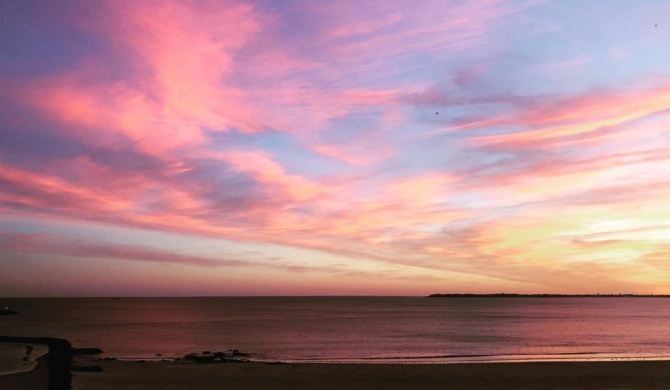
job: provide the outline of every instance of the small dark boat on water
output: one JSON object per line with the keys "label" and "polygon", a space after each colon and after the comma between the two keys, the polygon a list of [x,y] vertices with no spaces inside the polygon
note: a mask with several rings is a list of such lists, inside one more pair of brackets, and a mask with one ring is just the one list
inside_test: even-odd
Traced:
{"label": "small dark boat on water", "polygon": [[19,313],[13,310],[9,309],[9,307],[3,307],[5,308],[0,307],[0,315],[15,315],[19,314]]}

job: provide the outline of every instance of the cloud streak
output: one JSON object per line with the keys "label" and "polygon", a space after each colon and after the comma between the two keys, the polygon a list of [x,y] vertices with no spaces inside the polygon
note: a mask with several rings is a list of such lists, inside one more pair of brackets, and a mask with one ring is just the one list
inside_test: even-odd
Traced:
{"label": "cloud streak", "polygon": [[[555,2],[445,1],[415,3],[323,4],[319,3],[273,4],[262,1],[172,1],[102,2],[98,8],[71,1],[58,10],[42,5],[26,9],[4,5],[8,19],[22,21],[2,28],[26,41],[20,52],[5,41],[0,42],[0,204],[1,213],[63,225],[71,222],[175,233],[193,245],[188,256],[160,246],[119,245],[102,238],[84,244],[66,235],[55,238],[10,231],[3,242],[5,251],[112,261],[180,264],[198,276],[201,268],[250,268],[279,287],[286,271],[318,278],[351,274],[352,284],[330,282],[334,293],[370,284],[368,291],[418,293],[410,281],[425,280],[430,289],[456,288],[486,292],[588,292],[599,291],[669,292],[654,273],[669,238],[662,233],[669,182],[661,174],[670,168],[668,128],[670,121],[670,90],[665,52],[649,54],[648,45],[666,42],[663,31],[636,27],[629,32],[639,42],[614,47],[592,40],[591,25],[579,31],[550,9],[561,8],[568,16],[577,11]],[[295,254],[296,260],[273,262],[269,249],[259,249],[259,259],[213,258],[194,244],[201,237],[242,242],[260,248],[273,244]],[[602,5],[584,6],[584,18],[600,16]],[[342,259],[342,266],[324,265],[314,259],[332,256]],[[624,21],[611,17],[602,31],[617,31]],[[635,15],[651,13],[660,5],[645,4]],[[52,53],[63,41],[78,49]],[[636,56],[609,55],[623,51]],[[303,259],[304,250],[316,257]]]}

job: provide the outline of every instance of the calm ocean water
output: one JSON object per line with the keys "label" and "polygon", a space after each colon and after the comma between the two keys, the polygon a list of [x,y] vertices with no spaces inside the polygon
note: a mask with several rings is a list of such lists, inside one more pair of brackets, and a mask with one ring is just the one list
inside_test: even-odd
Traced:
{"label": "calm ocean water", "polygon": [[670,358],[670,299],[654,298],[558,298],[552,299],[530,298],[505,299],[475,298],[464,299],[405,297],[242,297],[238,298],[128,298],[117,300],[108,298],[76,299],[0,299],[0,304],[20,311],[20,316],[0,316],[0,335],[67,337],[76,347],[100,347],[110,356],[122,358],[153,358],[159,353],[166,357],[177,357],[192,352],[236,349],[254,353],[253,358],[261,360],[308,361],[365,361],[442,362],[557,359]]}

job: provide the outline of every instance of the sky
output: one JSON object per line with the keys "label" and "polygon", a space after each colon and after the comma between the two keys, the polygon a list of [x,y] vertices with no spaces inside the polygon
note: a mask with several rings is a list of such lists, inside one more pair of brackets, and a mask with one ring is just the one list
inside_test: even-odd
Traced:
{"label": "sky", "polygon": [[433,293],[670,293],[670,1],[570,0],[275,1],[179,0],[98,1],[0,0],[0,296],[398,295],[423,295]]}

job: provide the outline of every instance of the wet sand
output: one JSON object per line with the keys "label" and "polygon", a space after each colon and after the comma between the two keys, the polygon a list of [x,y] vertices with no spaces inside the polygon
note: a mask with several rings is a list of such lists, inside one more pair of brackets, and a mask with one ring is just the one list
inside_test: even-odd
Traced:
{"label": "wet sand", "polygon": [[[0,376],[0,389],[12,389],[16,388],[23,389],[41,389],[47,387],[51,390],[71,390],[71,371],[73,351],[70,342],[64,339],[44,337],[0,336],[0,353],[5,352],[0,359],[8,363],[7,367],[12,373]],[[21,357],[16,355],[16,345],[24,347],[25,355]],[[42,378],[45,372],[47,378]],[[36,362],[31,361],[39,357]],[[23,372],[27,368],[31,370]]]}
{"label": "wet sand", "polygon": [[226,389],[249,390],[272,389],[303,390],[345,390],[451,389],[465,390],[502,389],[670,389],[670,361],[560,362],[437,364],[284,364],[250,363],[198,364],[187,362],[158,362],[90,361],[86,363],[102,365],[104,370],[100,373],[76,372],[73,377],[73,390],[150,389],[170,390],[175,389]]}
{"label": "wet sand", "polygon": [[5,390],[49,390],[49,376],[48,358],[44,356],[37,360],[37,365],[30,371],[0,376],[0,389]]}
{"label": "wet sand", "polygon": [[0,342],[0,376],[29,371],[33,369],[36,365],[36,359],[46,354],[47,350],[47,346],[36,344],[24,344],[6,343]]}

